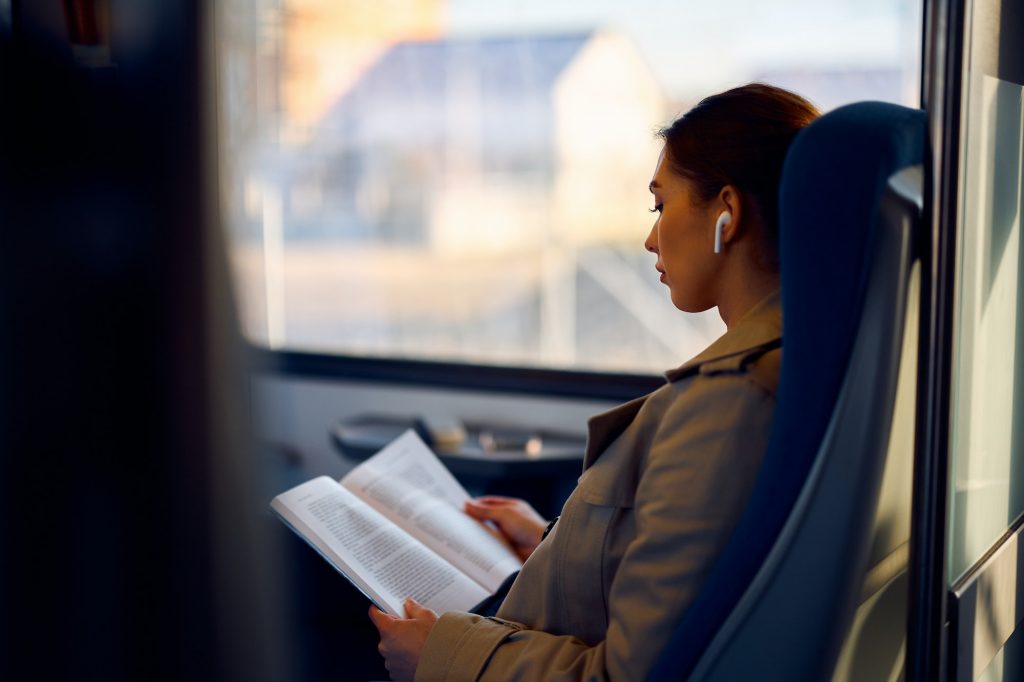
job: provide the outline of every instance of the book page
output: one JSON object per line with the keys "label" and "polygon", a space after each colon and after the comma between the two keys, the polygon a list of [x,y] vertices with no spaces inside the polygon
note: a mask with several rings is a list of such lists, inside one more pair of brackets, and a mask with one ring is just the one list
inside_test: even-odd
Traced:
{"label": "book page", "polygon": [[506,577],[521,567],[522,563],[508,545],[480,522],[468,516],[463,510],[463,504],[470,496],[432,452],[412,430],[408,432],[354,469],[340,483],[491,592],[496,591]]}
{"label": "book page", "polygon": [[319,477],[275,497],[271,505],[290,527],[306,540],[381,609],[394,615],[404,616],[404,599],[409,596],[439,613],[455,610],[467,610],[489,595],[485,589],[328,477]]}

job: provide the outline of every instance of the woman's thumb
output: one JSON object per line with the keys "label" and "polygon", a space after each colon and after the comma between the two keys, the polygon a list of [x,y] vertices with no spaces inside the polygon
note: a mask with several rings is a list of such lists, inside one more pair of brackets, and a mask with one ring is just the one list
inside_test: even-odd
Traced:
{"label": "woman's thumb", "polygon": [[410,597],[406,599],[404,604],[405,608],[406,616],[411,618],[415,618],[425,613],[430,612],[430,609],[422,605],[413,598]]}

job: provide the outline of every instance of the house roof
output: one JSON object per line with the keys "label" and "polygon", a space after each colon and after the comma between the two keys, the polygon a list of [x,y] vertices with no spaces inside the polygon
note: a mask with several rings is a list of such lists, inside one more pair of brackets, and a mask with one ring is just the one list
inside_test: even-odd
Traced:
{"label": "house roof", "polygon": [[458,128],[472,127],[481,121],[511,129],[518,123],[536,125],[537,121],[521,120],[533,116],[547,117],[555,82],[592,36],[592,31],[571,34],[510,36],[399,42],[385,51],[330,108],[319,124],[321,134],[333,138],[361,139],[400,136],[403,129],[415,128],[418,138],[432,133],[446,137],[458,135]]}

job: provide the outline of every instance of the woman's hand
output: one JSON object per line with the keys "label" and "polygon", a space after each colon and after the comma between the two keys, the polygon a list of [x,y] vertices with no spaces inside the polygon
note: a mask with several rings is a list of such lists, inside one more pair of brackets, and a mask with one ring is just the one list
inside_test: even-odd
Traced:
{"label": "woman's hand", "polygon": [[493,522],[504,538],[508,540],[519,557],[524,561],[531,555],[541,541],[547,522],[525,500],[496,496],[486,496],[465,502],[465,512],[477,520]]}
{"label": "woman's hand", "polygon": [[438,617],[436,613],[410,598],[405,601],[406,619],[400,618],[382,612],[375,605],[369,608],[369,617],[378,630],[381,638],[378,649],[385,660],[385,666],[392,680],[412,682],[426,640]]}

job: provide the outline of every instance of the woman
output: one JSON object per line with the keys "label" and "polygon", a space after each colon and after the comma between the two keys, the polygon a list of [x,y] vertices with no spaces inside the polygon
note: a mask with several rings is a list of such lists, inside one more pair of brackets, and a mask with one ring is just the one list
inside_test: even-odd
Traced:
{"label": "woman", "polygon": [[695,313],[717,306],[728,331],[691,361],[666,374],[668,382],[655,392],[591,419],[584,472],[558,520],[544,538],[545,523],[524,501],[487,497],[467,505],[470,515],[494,522],[527,560],[493,619],[463,612],[439,616],[410,600],[405,620],[371,609],[370,616],[381,635],[380,649],[393,680],[644,679],[725,545],[750,495],[768,437],[781,358],[781,318],[777,248],[777,192],[785,152],[796,133],[819,115],[816,109],[801,97],[771,86],[752,84],[709,97],[659,133],[665,142],[650,186],[657,218],[645,243],[677,309]]}

